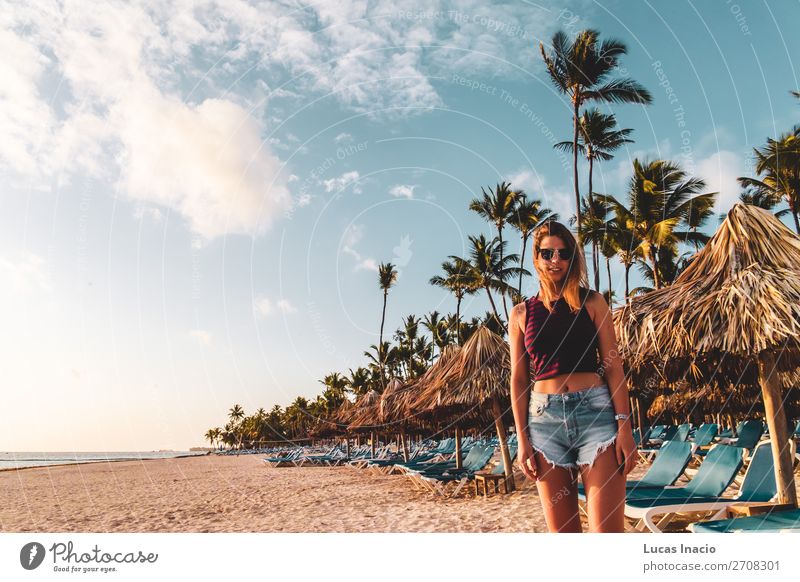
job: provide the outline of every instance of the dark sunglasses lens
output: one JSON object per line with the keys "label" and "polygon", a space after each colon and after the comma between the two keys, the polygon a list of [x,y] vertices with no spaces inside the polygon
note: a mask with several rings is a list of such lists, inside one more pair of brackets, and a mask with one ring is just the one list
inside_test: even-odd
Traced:
{"label": "dark sunglasses lens", "polygon": [[571,255],[568,249],[540,249],[540,254],[544,260],[549,261],[551,260],[555,252],[558,252],[558,255],[561,260],[571,260]]}

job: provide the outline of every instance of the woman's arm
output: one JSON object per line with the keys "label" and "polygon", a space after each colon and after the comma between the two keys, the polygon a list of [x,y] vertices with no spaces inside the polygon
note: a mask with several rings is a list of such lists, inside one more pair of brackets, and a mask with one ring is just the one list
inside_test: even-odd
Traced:
{"label": "woman's arm", "polygon": [[524,334],[519,321],[524,321],[525,311],[525,303],[513,307],[509,323],[509,339],[511,366],[510,389],[512,408],[516,430],[520,444],[528,441],[527,425],[528,421],[528,408],[530,396],[530,384],[529,357],[525,347]]}
{"label": "woman's arm", "polygon": [[523,303],[513,308],[510,316],[509,327],[509,340],[511,365],[510,392],[512,408],[518,441],[518,448],[517,461],[523,473],[530,479],[536,481],[538,477],[538,469],[528,433],[528,408],[530,397],[529,374],[529,358],[525,347],[523,325],[520,324],[525,321],[525,313],[526,305]]}
{"label": "woman's arm", "polygon": [[598,293],[594,293],[594,299],[592,309],[593,320],[598,331],[598,342],[602,368],[612,399],[615,414],[625,414],[629,417],[625,420],[617,420],[618,432],[615,444],[617,460],[623,470],[623,474],[627,475],[635,468],[637,460],[636,449],[632,431],[632,420],[630,416],[629,394],[622,361],[620,357],[613,324],[612,313],[604,297]]}

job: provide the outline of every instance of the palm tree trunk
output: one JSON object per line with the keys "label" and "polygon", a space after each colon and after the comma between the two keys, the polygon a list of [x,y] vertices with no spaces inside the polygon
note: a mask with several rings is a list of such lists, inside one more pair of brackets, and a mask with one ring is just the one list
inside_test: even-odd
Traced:
{"label": "palm tree trunk", "polygon": [[632,265],[632,263],[626,263],[625,266],[625,301],[627,304],[629,297],[629,271]]}
{"label": "palm tree trunk", "polygon": [[576,212],[578,232],[580,232],[582,225],[580,203],[579,185],[578,178],[578,155],[579,111],[580,103],[577,95],[573,97],[573,123],[574,127],[573,140],[573,168],[574,190],[576,205]]}
{"label": "palm tree trunk", "polygon": [[[500,244],[499,246],[500,250],[500,264],[502,264],[503,258],[503,249],[502,228],[498,227],[499,238]],[[509,321],[509,317],[506,300],[506,296],[505,291],[502,295],[503,305],[506,318],[506,321]]]}
{"label": "palm tree trunk", "polygon": [[610,269],[610,258],[606,257],[607,274],[608,278],[609,300],[609,304],[613,310],[612,286],[611,274]]}
{"label": "palm tree trunk", "polygon": [[490,303],[492,307],[494,313],[498,321],[502,322],[492,297],[488,286],[484,286],[485,289],[489,298]]}
{"label": "palm tree trunk", "polygon": [[651,246],[650,249],[651,260],[653,265],[653,272],[654,284],[656,290],[661,288],[660,276],[659,276],[657,260],[657,255],[655,249],[655,247]]}
{"label": "palm tree trunk", "polygon": [[508,492],[515,490],[512,461],[506,437],[506,431],[502,417],[502,409],[500,403],[495,396],[492,400],[492,408],[495,419],[495,426],[500,445],[506,483],[506,489]]}
{"label": "palm tree trunk", "polygon": [[462,295],[457,295],[457,303],[456,322],[457,344],[461,346],[460,325],[460,304],[462,299]]}
{"label": "palm tree trunk", "polygon": [[[525,252],[527,244],[528,235],[527,233],[523,235],[522,242],[523,243],[522,248],[520,263],[520,269],[524,269],[524,264]],[[521,297],[522,275],[522,271],[519,275],[518,293]]]}
{"label": "palm tree trunk", "polygon": [[384,327],[385,317],[385,313],[387,301],[388,291],[384,289],[384,298],[380,331],[378,348],[379,346],[378,354],[380,361],[381,384],[385,389],[384,370],[384,361],[385,357],[383,353],[383,345],[382,338]]}
{"label": "palm tree trunk", "polygon": [[[592,261],[594,272],[595,291],[599,291],[600,280],[599,273],[599,258],[598,249],[596,241],[592,241]],[[588,180],[588,191],[589,209],[593,216],[594,205],[593,204],[592,190],[593,186],[593,157],[588,156],[589,167]]]}

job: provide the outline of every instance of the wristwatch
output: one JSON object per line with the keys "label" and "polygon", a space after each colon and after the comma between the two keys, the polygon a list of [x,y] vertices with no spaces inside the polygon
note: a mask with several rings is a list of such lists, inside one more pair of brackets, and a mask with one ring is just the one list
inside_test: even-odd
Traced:
{"label": "wristwatch", "polygon": [[614,419],[617,420],[627,420],[629,417],[629,415],[627,414],[615,414]]}

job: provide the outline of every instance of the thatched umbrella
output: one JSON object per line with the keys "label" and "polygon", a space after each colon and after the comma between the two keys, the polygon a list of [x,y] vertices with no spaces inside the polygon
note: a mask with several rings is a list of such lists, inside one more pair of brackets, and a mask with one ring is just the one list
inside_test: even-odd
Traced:
{"label": "thatched umbrella", "polygon": [[380,394],[373,389],[361,396],[355,403],[347,431],[364,433],[369,432],[371,436],[371,453],[374,458],[375,454],[375,431],[378,426],[378,408],[380,401]]}
{"label": "thatched umbrella", "polygon": [[[380,399],[377,409],[378,413],[377,418],[383,426],[387,426],[391,422],[390,413],[392,409],[396,407],[396,403],[403,395],[406,387],[398,378],[393,378],[387,385]],[[405,424],[404,419],[398,419],[397,423],[404,460],[408,462],[408,446],[405,431]]]}
{"label": "thatched umbrella", "polygon": [[508,343],[485,326],[481,326],[465,343],[458,354],[439,376],[432,380],[428,390],[436,394],[437,400],[429,404],[430,407],[470,409],[485,409],[488,405],[492,412],[498,437],[500,443],[506,478],[512,491],[514,487],[513,473],[503,417],[503,402],[509,402],[510,362]]}
{"label": "thatched umbrella", "polygon": [[740,360],[756,365],[771,437],[780,502],[797,505],[787,424],[781,394],[783,372],[792,372],[800,366],[800,238],[769,212],[754,206],[737,203],[714,235],[671,286],[632,298],[629,304],[614,313],[615,327],[623,357],[633,369],[656,366],[665,360],[672,364],[663,369],[669,375],[677,374],[679,368],[687,369],[697,382],[705,385],[716,373],[724,374],[724,360],[734,363]]}
{"label": "thatched umbrella", "polygon": [[[442,378],[458,375],[459,357],[463,347],[457,345],[447,345],[443,350],[436,362],[422,375],[416,384],[416,390],[406,401],[406,414],[419,419],[424,419],[434,423],[440,422],[445,418],[459,412],[464,412],[464,407],[459,406],[451,407],[443,406],[442,401],[445,394],[449,389],[449,385],[441,382]],[[456,467],[461,468],[462,459],[461,450],[461,424],[455,424],[455,453]]]}

